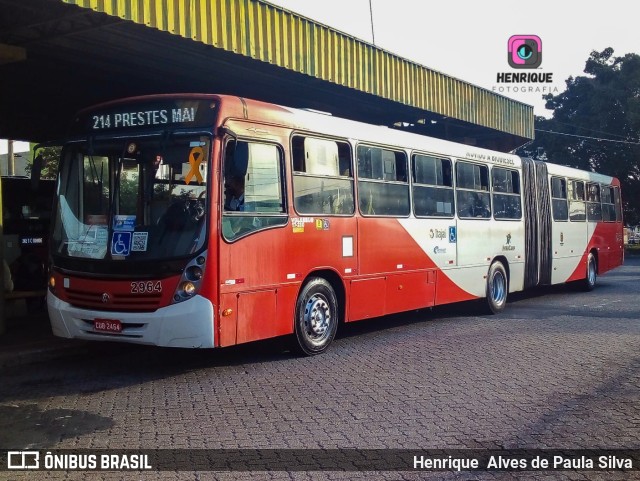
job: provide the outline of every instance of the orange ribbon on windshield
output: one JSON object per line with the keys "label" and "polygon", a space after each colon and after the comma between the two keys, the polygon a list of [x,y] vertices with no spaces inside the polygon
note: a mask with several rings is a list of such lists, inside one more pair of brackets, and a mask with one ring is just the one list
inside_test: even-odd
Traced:
{"label": "orange ribbon on windshield", "polygon": [[204,159],[204,151],[202,147],[198,146],[192,148],[189,154],[189,163],[191,167],[188,173],[185,178],[185,183],[188,185],[193,178],[195,176],[199,184],[203,184],[203,178],[200,172],[200,165]]}

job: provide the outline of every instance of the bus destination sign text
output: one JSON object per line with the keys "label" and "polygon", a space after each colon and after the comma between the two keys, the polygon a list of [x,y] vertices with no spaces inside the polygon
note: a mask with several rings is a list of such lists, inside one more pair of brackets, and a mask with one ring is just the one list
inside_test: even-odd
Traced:
{"label": "bus destination sign text", "polygon": [[196,107],[190,107],[188,108],[179,108],[155,110],[117,112],[91,116],[91,130],[118,129],[123,128],[153,126],[172,124],[194,123],[196,116]]}
{"label": "bus destination sign text", "polygon": [[80,113],[75,122],[75,128],[83,132],[101,132],[151,128],[184,127],[210,127],[215,123],[216,113],[216,102],[209,99],[185,99],[177,98],[172,100],[121,103]]}

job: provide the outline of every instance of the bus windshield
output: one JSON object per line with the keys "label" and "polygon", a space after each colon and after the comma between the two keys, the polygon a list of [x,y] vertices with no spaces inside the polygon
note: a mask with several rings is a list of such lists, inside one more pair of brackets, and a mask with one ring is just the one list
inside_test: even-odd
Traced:
{"label": "bus windshield", "polygon": [[54,256],[100,260],[128,261],[164,259],[188,256],[202,249],[205,244],[207,216],[207,177],[210,142],[209,136],[174,134],[101,140],[93,139],[68,144],[63,151],[52,237],[52,252]]}

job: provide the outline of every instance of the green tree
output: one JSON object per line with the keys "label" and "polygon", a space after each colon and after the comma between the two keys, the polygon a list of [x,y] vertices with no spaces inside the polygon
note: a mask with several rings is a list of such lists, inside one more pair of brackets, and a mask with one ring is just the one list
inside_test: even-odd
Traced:
{"label": "green tree", "polygon": [[[50,147],[42,147],[35,152],[35,156],[42,155],[42,160],[41,179],[56,179],[61,151],[61,147],[55,146]],[[30,175],[33,167],[33,158],[27,162],[25,169],[27,175]]]}
{"label": "green tree", "polygon": [[519,154],[555,163],[598,172],[620,178],[621,182],[626,224],[640,224],[640,54],[630,54],[615,58],[613,48],[607,48],[601,52],[593,51],[586,63],[583,76],[571,77],[566,80],[566,90],[556,96],[546,95],[546,108],[553,110],[553,118],[536,117],[535,122],[536,140],[518,150]]}

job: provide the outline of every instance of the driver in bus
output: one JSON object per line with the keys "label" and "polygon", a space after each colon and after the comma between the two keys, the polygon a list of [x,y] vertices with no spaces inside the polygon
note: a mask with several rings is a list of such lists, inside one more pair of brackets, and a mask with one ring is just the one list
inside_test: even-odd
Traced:
{"label": "driver in bus", "polygon": [[244,176],[233,175],[227,178],[225,184],[225,204],[224,206],[226,211],[243,211],[245,207],[244,203],[245,201],[244,193],[245,181]]}

